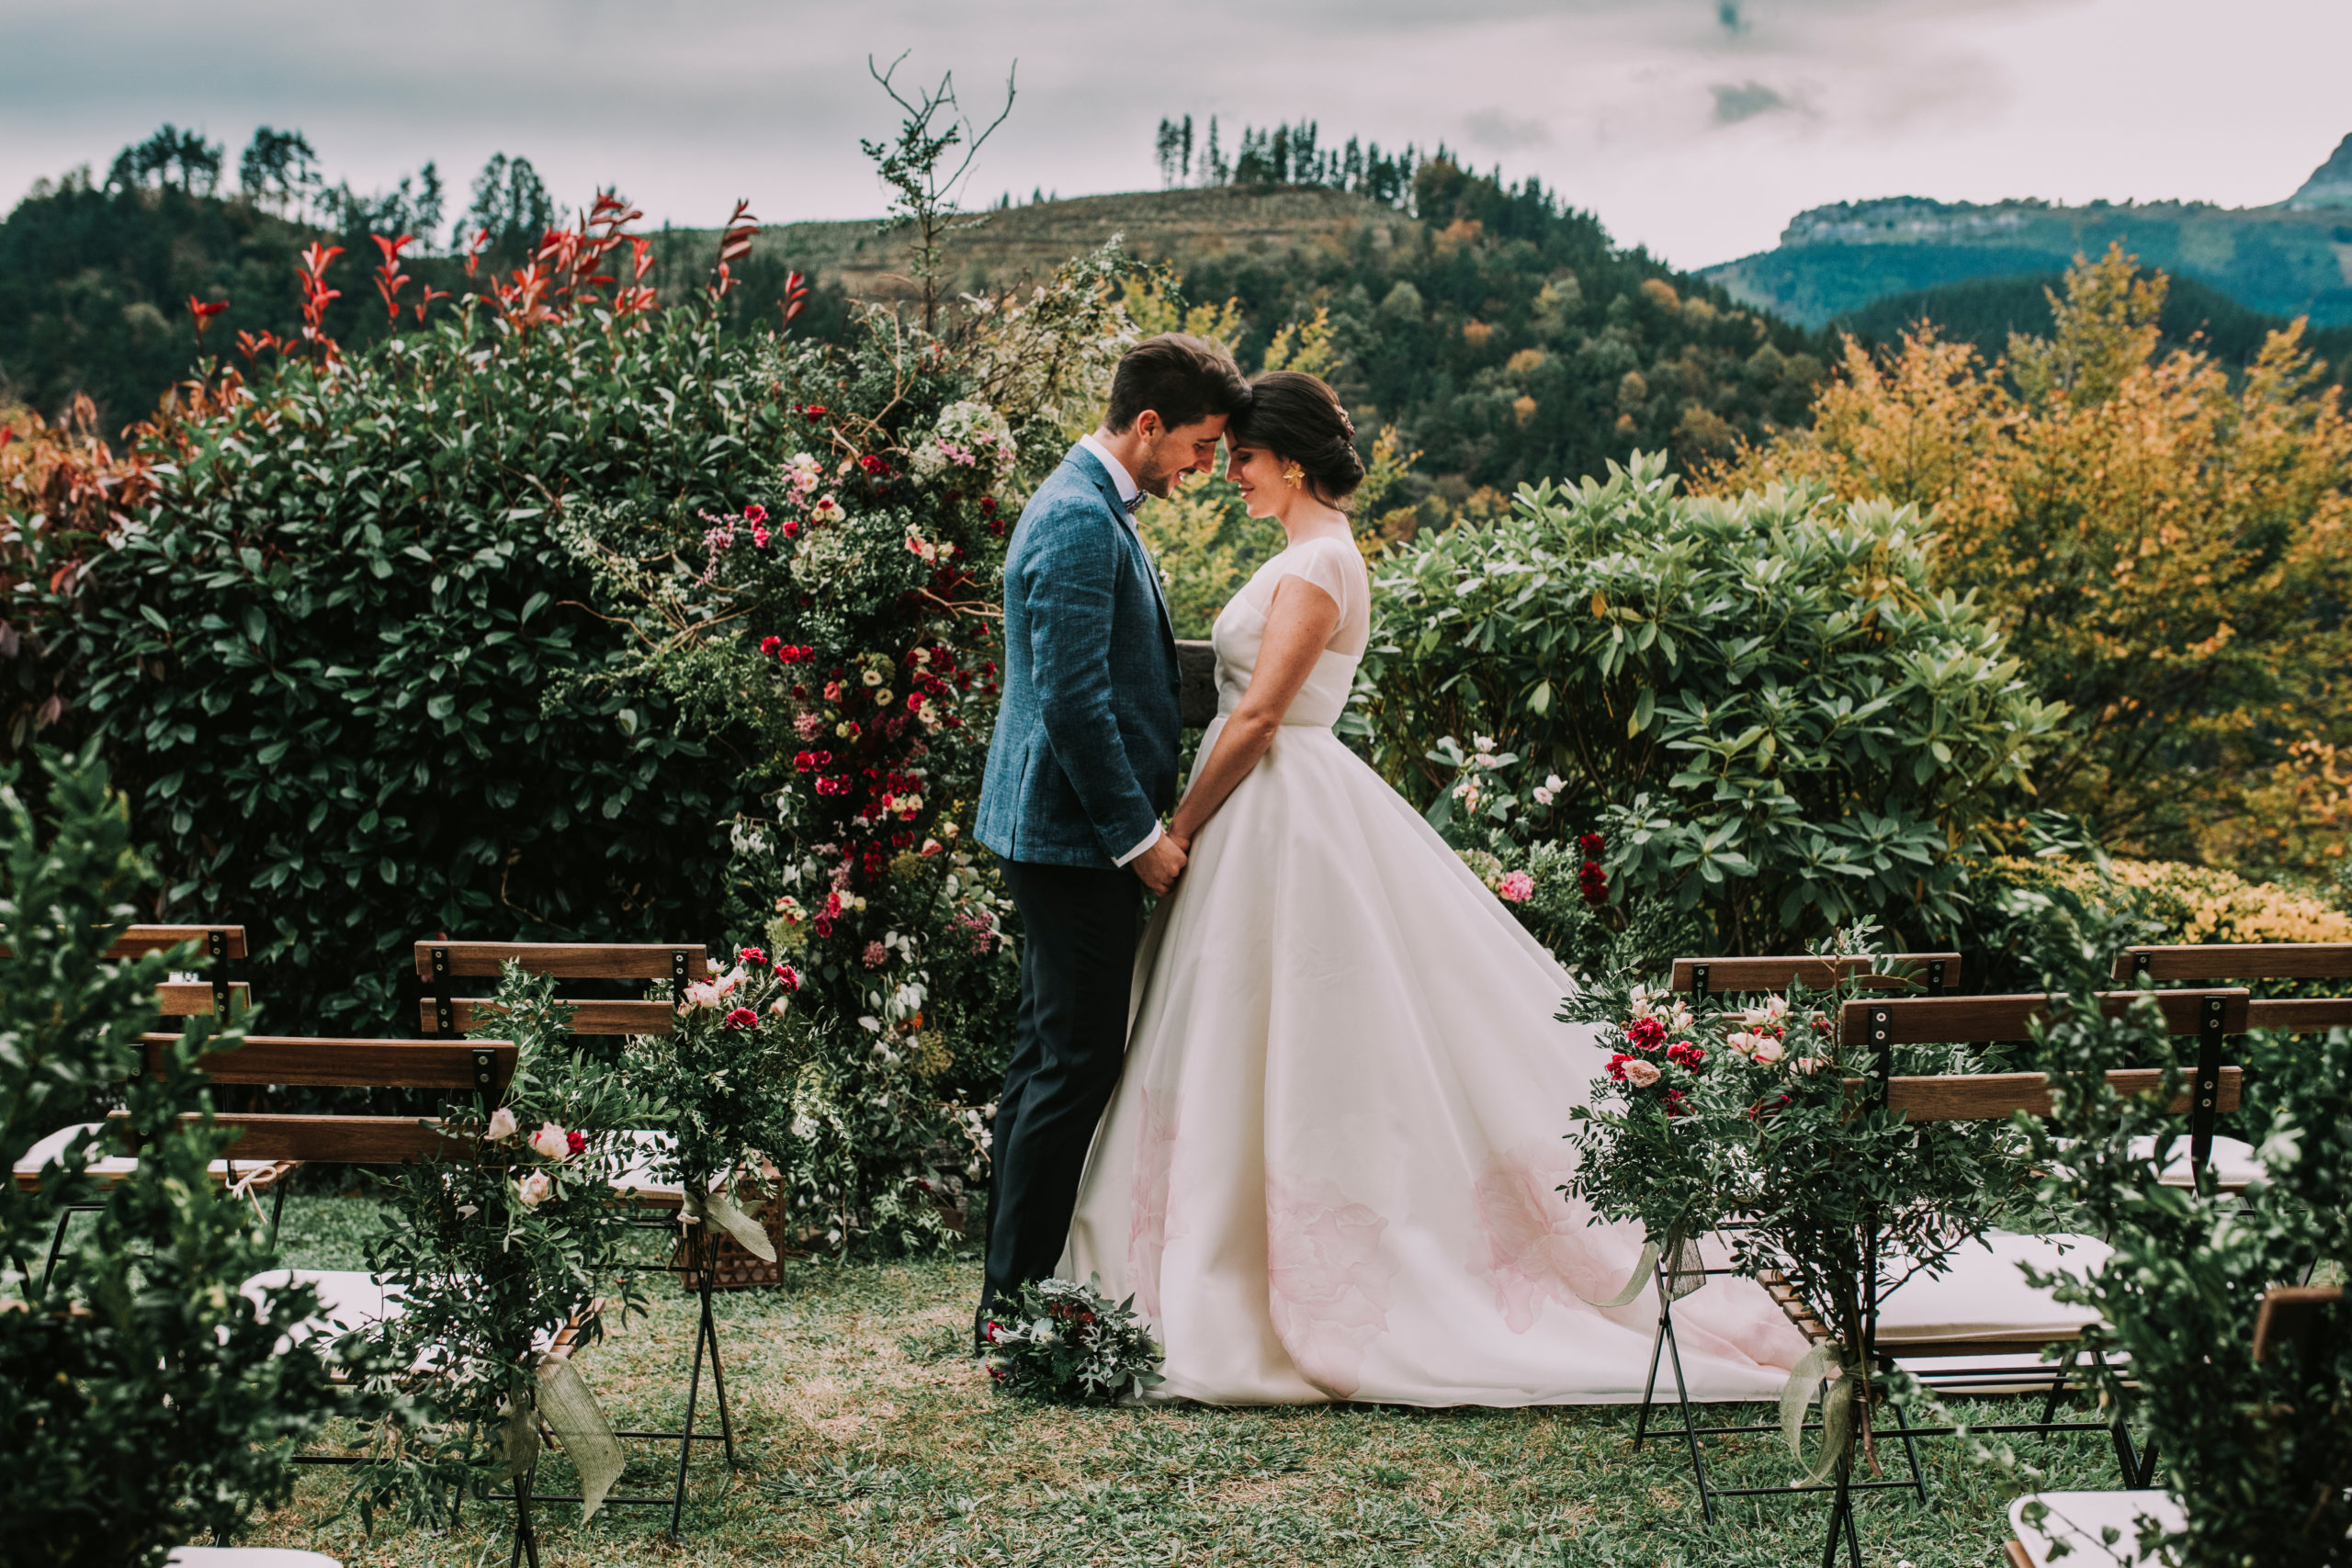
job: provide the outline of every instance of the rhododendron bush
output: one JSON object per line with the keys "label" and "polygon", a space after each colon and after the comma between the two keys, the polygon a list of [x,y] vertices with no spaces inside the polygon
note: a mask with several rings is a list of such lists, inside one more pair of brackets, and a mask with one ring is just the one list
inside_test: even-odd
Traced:
{"label": "rhododendron bush", "polygon": [[1001,555],[1026,490],[1062,457],[1075,423],[1091,423],[1115,357],[1133,335],[1114,288],[1120,258],[1108,251],[1070,264],[1047,285],[1007,301],[975,301],[935,339],[877,310],[853,345],[776,346],[768,372],[786,413],[775,438],[721,508],[634,501],[573,508],[563,536],[598,575],[605,605],[637,629],[639,660],[594,687],[675,705],[698,740],[741,761],[744,794],[758,803],[732,819],[728,921],[795,973],[817,1052],[777,1093],[791,1097],[785,1160],[797,1227],[832,1246],[861,1235],[916,1246],[963,1222],[965,1185],[985,1174],[988,1106],[1002,1070],[1017,972],[1005,926],[1011,911],[991,863],[968,836],[999,693]]}

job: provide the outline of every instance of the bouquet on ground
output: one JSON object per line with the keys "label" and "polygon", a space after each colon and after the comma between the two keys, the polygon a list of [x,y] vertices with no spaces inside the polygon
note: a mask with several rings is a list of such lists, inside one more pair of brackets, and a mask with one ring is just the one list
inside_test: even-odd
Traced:
{"label": "bouquet on ground", "polygon": [[1083,1285],[1057,1278],[1022,1285],[1013,1321],[995,1320],[988,1325],[989,1375],[1011,1393],[1042,1400],[1101,1405],[1139,1397],[1160,1382],[1161,1349],[1133,1309],[1133,1297],[1115,1303],[1101,1293],[1099,1276]]}

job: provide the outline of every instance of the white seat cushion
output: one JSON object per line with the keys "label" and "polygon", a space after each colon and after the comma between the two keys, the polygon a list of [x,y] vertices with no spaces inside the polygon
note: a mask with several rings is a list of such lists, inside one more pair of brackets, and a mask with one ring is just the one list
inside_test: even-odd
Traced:
{"label": "white seat cushion", "polygon": [[[2212,1141],[2210,1164],[2223,1191],[2238,1191],[2265,1174],[2252,1145],[2235,1139],[2217,1135]],[[2162,1184],[2185,1189],[2191,1185],[2189,1141],[2185,1135],[2173,1139],[2171,1156],[2159,1176]],[[2129,1154],[2135,1159],[2153,1159],[2157,1140],[2150,1136],[2132,1139]]]}
{"label": "white seat cushion", "polygon": [[312,1270],[277,1269],[257,1275],[243,1282],[240,1293],[255,1304],[257,1315],[266,1303],[266,1292],[305,1283],[315,1288],[320,1298],[321,1313],[297,1325],[289,1337],[300,1341],[323,1333],[334,1337],[396,1318],[403,1308],[397,1287],[389,1287],[370,1273],[360,1270]]}
{"label": "white seat cushion", "polygon": [[[82,1134],[101,1132],[102,1123],[83,1123],[62,1128],[31,1145],[14,1166],[14,1174],[19,1178],[36,1178],[47,1167],[60,1159],[70,1143]],[[104,1185],[122,1181],[138,1169],[135,1157],[119,1155],[107,1155],[91,1161],[86,1168],[91,1177]],[[209,1163],[209,1169],[214,1179],[224,1182],[232,1179],[232,1161],[217,1160]],[[268,1168],[270,1162],[236,1162],[244,1175]]]}
{"label": "white seat cushion", "polygon": [[[2137,1547],[2139,1516],[2148,1515],[2167,1530],[2178,1530],[2186,1521],[2180,1506],[2169,1494],[2160,1490],[2099,1492],[2052,1492],[2018,1497],[2008,1512],[2013,1532],[2036,1568],[2131,1568],[2158,1560],[2143,1555]],[[2038,1499],[2050,1509],[2040,1529],[2030,1527],[2023,1517],[2028,1504]],[[2116,1529],[2119,1536],[2111,1548],[2101,1538],[2106,1528]],[[2051,1548],[2062,1541],[2072,1550],[2053,1561]]]}
{"label": "white seat cushion", "polygon": [[2088,1236],[2036,1237],[1996,1233],[1960,1249],[1945,1274],[1914,1276],[1881,1302],[1877,1340],[1882,1348],[1897,1353],[1905,1343],[2069,1339],[2098,1318],[2094,1309],[2060,1303],[2027,1283],[2018,1265],[2029,1262],[2045,1269],[2083,1270],[2099,1266],[2110,1253],[2106,1244]]}
{"label": "white seat cushion", "polygon": [[166,1565],[179,1565],[183,1568],[343,1568],[339,1561],[320,1553],[288,1549],[181,1547],[172,1551]]}

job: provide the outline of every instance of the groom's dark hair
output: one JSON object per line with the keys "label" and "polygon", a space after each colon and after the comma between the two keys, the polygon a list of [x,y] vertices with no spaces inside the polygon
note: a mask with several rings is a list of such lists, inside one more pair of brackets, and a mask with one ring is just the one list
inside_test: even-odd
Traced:
{"label": "groom's dark hair", "polygon": [[1114,371],[1104,425],[1113,434],[1125,432],[1144,410],[1155,411],[1165,427],[1171,430],[1218,414],[1231,414],[1248,404],[1250,387],[1228,351],[1221,344],[1188,333],[1164,333],[1144,340],[1126,352]]}

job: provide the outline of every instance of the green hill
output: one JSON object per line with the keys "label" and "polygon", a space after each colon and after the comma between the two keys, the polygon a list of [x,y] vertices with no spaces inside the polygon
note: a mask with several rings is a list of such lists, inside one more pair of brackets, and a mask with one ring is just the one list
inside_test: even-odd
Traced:
{"label": "green hill", "polygon": [[2198,202],[2095,203],[2073,209],[2029,199],[1980,205],[1906,197],[1814,208],[1794,217],[1774,249],[1702,270],[1702,275],[1748,304],[1815,326],[1887,296],[1915,292],[1973,278],[2007,277],[2062,270],[2076,254],[2097,255],[2117,243],[2149,266],[2205,283],[2243,307],[2283,317],[2308,316],[2316,326],[2352,324],[2352,136],[2288,201],[2268,208],[2226,209]]}
{"label": "green hill", "polygon": [[[1871,344],[1892,344],[1905,330],[1923,321],[1933,322],[1946,338],[1970,340],[1989,361],[2005,354],[2009,334],[2046,335],[2052,328],[2050,290],[2063,290],[2063,275],[2053,272],[2018,277],[1976,278],[1883,298],[1832,320],[1832,331],[1852,333]],[[2258,354],[2268,333],[2288,325],[2285,318],[2246,309],[2214,288],[2191,277],[2171,278],[2159,323],[2165,347],[2198,345],[2231,367],[2244,367]],[[2313,352],[2330,362],[2338,378],[2352,379],[2352,325],[2308,329],[2305,341]]]}

